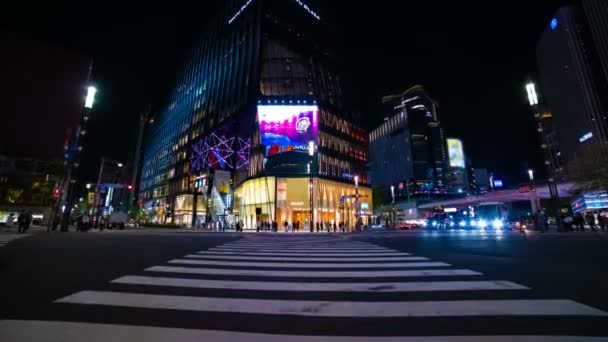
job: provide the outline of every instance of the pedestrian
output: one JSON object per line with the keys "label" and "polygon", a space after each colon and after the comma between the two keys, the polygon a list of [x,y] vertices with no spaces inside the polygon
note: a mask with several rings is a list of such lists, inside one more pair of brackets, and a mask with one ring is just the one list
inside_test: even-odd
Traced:
{"label": "pedestrian", "polygon": [[564,217],[563,220],[565,227],[564,227],[566,231],[572,231],[574,230],[573,227],[574,220],[572,216],[570,215],[568,215]]}
{"label": "pedestrian", "polygon": [[30,226],[32,223],[33,219],[32,215],[29,211],[25,213],[25,221],[24,232],[26,232],[29,230]]}
{"label": "pedestrian", "polygon": [[576,213],[574,217],[574,224],[576,228],[576,231],[581,231],[582,233],[585,229],[585,220],[582,214],[579,212],[580,213]]}
{"label": "pedestrian", "polygon": [[336,233],[337,229],[337,225],[335,221],[333,224],[333,232]]}
{"label": "pedestrian", "polygon": [[9,229],[10,229],[14,220],[14,213],[10,213],[7,218],[6,223],[6,228]]}
{"label": "pedestrian", "polygon": [[56,231],[60,223],[60,219],[59,215],[55,215],[53,218],[52,225],[52,231]]}
{"label": "pedestrian", "polygon": [[601,214],[602,213],[598,214],[598,222],[600,227],[603,233],[606,229],[608,225],[608,218],[607,218],[603,215]]}
{"label": "pedestrian", "polygon": [[284,228],[285,232],[286,232],[290,231],[288,229],[288,221],[285,221],[284,224]]}
{"label": "pedestrian", "polygon": [[18,224],[18,233],[23,233],[25,229],[25,211],[21,211],[19,215],[18,216],[17,222]]}
{"label": "pedestrian", "polygon": [[294,226],[295,232],[298,232],[299,230],[300,222],[298,221],[296,221]]}
{"label": "pedestrian", "polygon": [[586,222],[589,226],[592,231],[597,231],[595,227],[596,225],[595,220],[595,216],[592,212],[588,212],[585,216],[585,220]]}

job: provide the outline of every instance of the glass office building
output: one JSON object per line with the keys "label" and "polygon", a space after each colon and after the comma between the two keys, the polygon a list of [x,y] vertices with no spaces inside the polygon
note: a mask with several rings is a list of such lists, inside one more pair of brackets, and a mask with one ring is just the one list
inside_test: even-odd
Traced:
{"label": "glass office building", "polygon": [[379,188],[386,189],[392,185],[400,190],[397,197],[401,197],[401,190],[407,192],[407,196],[418,196],[442,195],[446,193],[445,172],[447,162],[446,143],[437,113],[438,103],[433,100],[422,86],[415,86],[400,94],[387,96],[382,100],[385,106],[386,118],[384,122],[370,133],[370,147],[373,155],[370,165],[370,172],[374,186]]}
{"label": "glass office building", "polygon": [[[332,51],[331,30],[313,6],[296,0],[233,0],[228,2],[189,53],[167,105],[157,116],[147,138],[139,202],[160,221],[188,225],[212,222],[230,225],[239,219],[249,229],[261,222],[300,223],[310,222],[312,211],[315,222],[343,223],[353,226],[358,218],[371,213],[371,191],[367,186],[366,166],[368,151],[367,133],[355,124],[349,115],[340,75],[339,60]],[[315,146],[313,156],[308,155],[310,142]],[[312,199],[309,189],[309,183],[313,184]]]}

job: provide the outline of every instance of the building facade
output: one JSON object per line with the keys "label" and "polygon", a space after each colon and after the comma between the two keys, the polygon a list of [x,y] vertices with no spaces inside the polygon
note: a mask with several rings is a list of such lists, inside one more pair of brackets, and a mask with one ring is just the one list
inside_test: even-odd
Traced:
{"label": "building facade", "polygon": [[387,116],[383,123],[370,133],[370,176],[374,187],[387,189],[391,186],[395,186],[400,190],[405,189],[408,197],[422,195],[426,196],[442,194],[446,194],[445,175],[447,158],[446,143],[437,113],[438,105],[421,86],[415,86],[401,94],[388,96],[383,99]]}
{"label": "building facade", "polygon": [[[237,219],[249,228],[271,221],[306,224],[314,217],[314,222],[345,223],[352,227],[357,219],[371,210],[371,190],[366,186],[367,134],[346,115],[347,107],[341,84],[339,60],[331,49],[331,30],[317,12],[301,1],[257,0],[229,1],[189,54],[166,109],[157,115],[146,142],[139,199],[142,205],[154,214],[158,221],[188,225],[209,222],[232,225]],[[309,144],[315,147],[309,156]],[[312,182],[312,197],[309,187]]]}
{"label": "building facade", "polygon": [[537,56],[543,92],[552,113],[556,129],[556,135],[563,161],[567,163],[579,155],[584,154],[593,143],[608,143],[608,30],[608,3],[604,1],[584,0],[574,6],[560,8],[550,21],[539,42],[537,49]]}

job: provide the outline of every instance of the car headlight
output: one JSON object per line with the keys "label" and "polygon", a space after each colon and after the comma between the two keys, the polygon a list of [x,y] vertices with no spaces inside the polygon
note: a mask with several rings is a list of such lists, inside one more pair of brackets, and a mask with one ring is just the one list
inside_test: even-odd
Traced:
{"label": "car headlight", "polygon": [[487,222],[485,220],[481,219],[477,222],[477,226],[480,228],[484,228],[487,227]]}
{"label": "car headlight", "polygon": [[495,219],[492,223],[492,225],[494,229],[502,229],[504,227],[504,223],[503,221],[499,219]]}
{"label": "car headlight", "polygon": [[438,225],[438,222],[434,221],[432,222],[432,226],[434,226],[434,227]]}
{"label": "car headlight", "polygon": [[466,226],[466,222],[464,221],[460,221],[459,226],[461,227],[465,227]]}

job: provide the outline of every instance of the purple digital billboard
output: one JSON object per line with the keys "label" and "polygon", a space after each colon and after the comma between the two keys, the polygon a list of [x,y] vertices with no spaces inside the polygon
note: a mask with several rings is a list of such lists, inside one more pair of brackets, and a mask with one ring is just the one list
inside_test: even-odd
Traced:
{"label": "purple digital billboard", "polygon": [[261,140],[261,144],[266,147],[266,157],[288,152],[293,152],[308,153],[308,148],[310,140],[317,143],[318,135],[318,107],[313,105],[260,105],[258,108],[258,117],[260,128]]}

